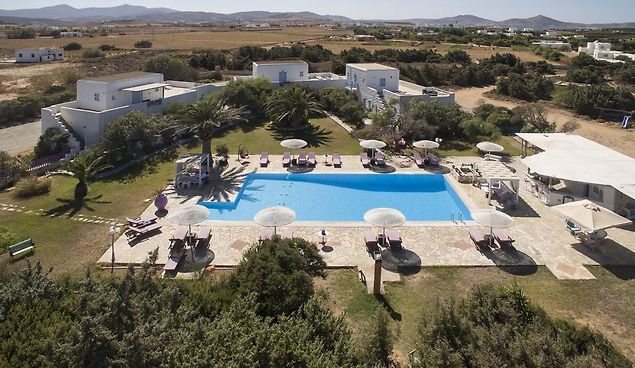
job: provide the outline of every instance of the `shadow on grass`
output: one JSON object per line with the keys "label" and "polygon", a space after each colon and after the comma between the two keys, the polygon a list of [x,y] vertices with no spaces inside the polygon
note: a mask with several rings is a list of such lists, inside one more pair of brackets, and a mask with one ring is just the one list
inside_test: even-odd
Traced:
{"label": "shadow on grass", "polygon": [[401,321],[402,317],[400,313],[395,310],[385,298],[383,295],[379,294],[380,295],[374,295],[376,299],[379,303],[386,311],[394,321]]}
{"label": "shadow on grass", "polygon": [[85,209],[94,213],[95,209],[90,205],[99,204],[108,204],[113,202],[107,201],[100,201],[103,195],[99,195],[92,198],[74,199],[56,198],[56,201],[61,204],[45,211],[45,215],[48,216],[59,217],[57,216],[67,215],[68,218],[72,217],[80,211],[80,210]]}
{"label": "shadow on grass", "polygon": [[333,132],[318,126],[310,124],[306,129],[290,131],[280,130],[273,128],[268,128],[271,132],[271,134],[275,139],[280,141],[293,138],[305,140],[307,143],[307,147],[317,147],[327,144],[333,140],[332,136]]}
{"label": "shadow on grass", "polygon": [[574,245],[573,248],[596,262],[601,266],[622,280],[630,280],[635,279],[635,253],[622,245],[611,239],[604,239],[603,243],[592,248],[579,243]]}
{"label": "shadow on grass", "polygon": [[122,183],[131,183],[145,176],[157,173],[159,164],[167,162],[172,162],[176,160],[178,156],[177,151],[173,149],[158,154],[154,156],[133,164],[119,172],[103,179],[104,182],[115,181]]}

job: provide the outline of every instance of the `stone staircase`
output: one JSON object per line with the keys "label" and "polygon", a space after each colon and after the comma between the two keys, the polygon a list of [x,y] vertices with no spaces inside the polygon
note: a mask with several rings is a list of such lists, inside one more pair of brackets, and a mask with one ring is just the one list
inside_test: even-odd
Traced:
{"label": "stone staircase", "polygon": [[[54,121],[57,129],[61,131],[69,134],[69,139],[68,144],[70,149],[69,153],[65,154],[64,160],[70,160],[81,152],[84,146],[82,140],[62,117],[60,112],[55,113],[47,109],[42,109],[42,119],[47,119],[47,121]],[[50,116],[43,116],[48,115]]]}
{"label": "stone staircase", "polygon": [[386,102],[382,94],[381,94],[376,90],[367,86],[366,88],[359,88],[357,91],[359,95],[361,101],[371,101],[371,105],[378,114],[380,114],[385,111],[388,107]]}

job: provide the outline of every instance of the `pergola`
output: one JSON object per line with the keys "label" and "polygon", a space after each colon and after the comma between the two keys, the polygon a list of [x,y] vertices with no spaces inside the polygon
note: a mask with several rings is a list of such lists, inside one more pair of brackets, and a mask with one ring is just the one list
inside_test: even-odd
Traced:
{"label": "pergola", "polygon": [[210,154],[202,153],[200,154],[196,154],[180,158],[176,162],[176,171],[175,186],[181,184],[189,186],[189,185],[194,184],[201,185],[204,179],[206,179],[209,174],[210,168]]}
{"label": "pergola", "polygon": [[[491,191],[493,181],[502,181],[509,182],[516,195],[516,202],[518,202],[520,179],[505,165],[499,161],[484,160],[477,164],[478,169],[482,178],[486,179]],[[488,197],[488,204],[491,204],[491,193]]]}

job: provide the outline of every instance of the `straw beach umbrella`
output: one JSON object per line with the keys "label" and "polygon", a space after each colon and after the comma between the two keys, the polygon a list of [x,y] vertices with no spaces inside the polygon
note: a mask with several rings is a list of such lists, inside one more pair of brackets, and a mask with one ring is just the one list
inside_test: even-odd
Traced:
{"label": "straw beach umbrella", "polygon": [[377,208],[366,211],[364,215],[364,220],[368,223],[372,225],[377,226],[383,228],[382,233],[385,239],[386,228],[390,228],[395,227],[402,225],[406,222],[406,217],[399,211],[395,209],[389,208]]}
{"label": "straw beach umbrella", "polygon": [[553,207],[556,211],[572,220],[576,223],[592,232],[608,228],[627,224],[631,223],[631,221],[611,211],[588,200],[582,200],[580,201],[575,201]]}
{"label": "straw beach umbrella", "polygon": [[386,146],[386,143],[378,140],[362,140],[364,141],[360,141],[360,146],[367,149],[372,149],[373,151],[373,157],[374,159],[374,154],[376,149],[380,149]]}
{"label": "straw beach umbrella", "polygon": [[417,148],[423,148],[425,151],[424,155],[427,155],[427,150],[430,149],[434,149],[439,147],[439,143],[434,141],[426,140],[421,140],[413,143],[413,146]]}
{"label": "straw beach umbrella", "polygon": [[495,152],[503,152],[505,148],[498,144],[490,142],[481,142],[476,145],[478,149],[484,152],[490,153]]}
{"label": "straw beach umbrella", "polygon": [[494,209],[483,209],[472,212],[472,218],[479,224],[490,228],[490,246],[492,245],[493,239],[493,229],[505,228],[512,227],[514,220],[510,216],[502,212],[498,211]]}
{"label": "straw beach umbrella", "polygon": [[[305,147],[309,144],[307,142],[301,139],[287,139],[282,141],[281,140],[280,145],[283,147],[288,148],[294,150],[300,149]],[[292,157],[292,162],[293,160],[293,155]]]}
{"label": "straw beach umbrella", "polygon": [[267,227],[274,227],[274,234],[276,234],[277,227],[287,225],[295,221],[296,215],[294,211],[286,207],[277,206],[263,209],[256,213],[254,217],[254,221],[259,225]]}

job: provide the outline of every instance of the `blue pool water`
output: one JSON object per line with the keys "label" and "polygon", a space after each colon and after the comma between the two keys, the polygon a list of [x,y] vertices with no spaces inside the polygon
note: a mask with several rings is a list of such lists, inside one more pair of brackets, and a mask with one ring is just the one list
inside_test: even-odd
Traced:
{"label": "blue pool water", "polygon": [[378,207],[387,207],[399,209],[409,221],[449,221],[453,213],[457,219],[461,212],[464,219],[471,220],[470,212],[442,175],[364,174],[273,174],[251,173],[247,177],[240,192],[234,202],[203,202],[199,203],[210,209],[210,220],[241,221],[252,221],[255,214],[261,209],[273,206],[285,206],[296,211],[297,221],[363,221],[363,215],[367,210]]}

